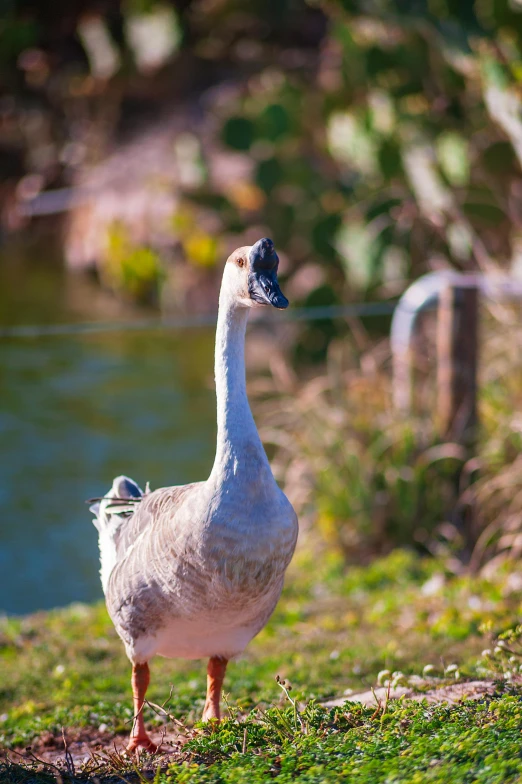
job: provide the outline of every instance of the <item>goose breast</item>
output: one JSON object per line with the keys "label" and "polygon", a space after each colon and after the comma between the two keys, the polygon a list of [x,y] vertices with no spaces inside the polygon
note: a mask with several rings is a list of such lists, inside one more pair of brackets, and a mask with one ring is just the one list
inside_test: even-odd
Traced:
{"label": "goose breast", "polygon": [[123,559],[117,563],[111,575],[107,597],[109,612],[132,660],[150,658],[154,653],[189,658],[227,654],[226,659],[240,652],[265,624],[276,604],[282,589],[285,570],[293,554],[297,533],[297,520],[292,507],[277,485],[269,498],[265,492],[261,497],[235,498],[229,493],[206,495],[204,484],[187,487],[173,510],[168,504],[172,488],[150,494],[137,512],[138,518],[134,523],[134,532],[137,536]]}

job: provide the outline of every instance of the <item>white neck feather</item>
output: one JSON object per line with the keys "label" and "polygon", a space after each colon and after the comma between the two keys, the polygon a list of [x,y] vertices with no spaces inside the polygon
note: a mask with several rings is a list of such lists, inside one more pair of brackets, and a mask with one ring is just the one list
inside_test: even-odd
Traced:
{"label": "white neck feather", "polygon": [[[246,389],[244,348],[246,327],[250,309],[238,304],[233,295],[228,292],[226,285],[223,284],[220,295],[215,350],[215,376],[217,403],[217,443],[215,460],[211,475],[218,482],[230,481],[233,476],[240,474],[244,480],[249,473],[272,474],[249,406]],[[258,481],[262,476],[256,476],[253,481]]]}

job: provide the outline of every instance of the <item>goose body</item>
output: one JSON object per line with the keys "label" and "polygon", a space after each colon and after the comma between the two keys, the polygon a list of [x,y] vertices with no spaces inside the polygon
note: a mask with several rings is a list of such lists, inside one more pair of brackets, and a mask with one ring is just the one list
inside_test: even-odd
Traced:
{"label": "goose body", "polygon": [[286,307],[288,303],[277,284],[277,256],[270,240],[264,239],[252,246],[238,249],[226,262],[220,296],[215,357],[218,432],[214,466],[207,481],[188,485],[169,487],[143,493],[133,480],[119,476],[100,504],[93,508],[99,533],[102,581],[108,610],[132,664],[136,720],[129,749],[153,746],[145,733],[142,715],[144,689],[148,683],[148,661],[155,655],[192,659],[209,658],[207,701],[203,718],[219,718],[219,694],[227,661],[242,652],[251,639],[263,628],[274,609],[282,590],[285,571],[293,554],[297,536],[297,518],[290,503],[275,481],[255,425],[246,396],[244,353],[245,332],[250,307],[263,304]]}
{"label": "goose body", "polygon": [[[294,550],[296,531],[294,513],[288,501],[274,482],[272,488],[261,488],[261,494],[228,492],[211,482],[158,490],[145,496],[121,534],[121,554],[110,573],[106,594],[108,609],[132,662],[141,663],[156,655],[194,659],[214,656],[229,659],[243,651],[249,641],[265,624],[274,608],[282,588],[284,572]],[[236,473],[237,485],[242,482]]]}

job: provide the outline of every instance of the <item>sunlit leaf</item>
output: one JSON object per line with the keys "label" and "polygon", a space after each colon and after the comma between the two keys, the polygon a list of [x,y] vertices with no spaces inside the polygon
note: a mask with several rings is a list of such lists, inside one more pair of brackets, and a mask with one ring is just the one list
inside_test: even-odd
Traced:
{"label": "sunlit leaf", "polygon": [[438,138],[436,146],[438,160],[442,170],[448,180],[452,185],[459,186],[464,186],[468,182],[470,170],[469,157],[469,145],[466,139],[459,134],[451,131],[443,132]]}
{"label": "sunlit leaf", "polygon": [[218,240],[214,237],[205,233],[198,233],[187,238],[184,243],[184,247],[188,260],[198,266],[208,267],[212,266],[216,263],[218,255]]}
{"label": "sunlit leaf", "polygon": [[175,10],[169,4],[158,2],[143,10],[133,10],[125,16],[125,25],[126,37],[133,54],[138,69],[146,72],[157,69],[164,65],[180,46],[182,35],[181,30]]}
{"label": "sunlit leaf", "polygon": [[330,116],[327,127],[328,141],[330,151],[334,157],[364,174],[375,174],[377,170],[377,141],[365,127],[361,119],[348,112],[337,112]]}
{"label": "sunlit leaf", "polygon": [[504,89],[509,86],[510,81],[505,69],[497,60],[490,56],[483,58],[482,67],[482,71],[485,82],[489,85],[500,89]]}
{"label": "sunlit leaf", "polygon": [[371,114],[371,119],[372,127],[381,134],[388,134],[392,132],[395,126],[396,122],[395,110],[393,102],[389,94],[383,90],[372,90],[368,96],[368,102]]}
{"label": "sunlit leaf", "polygon": [[114,223],[108,229],[105,256],[101,269],[102,277],[109,286],[126,294],[139,301],[148,301],[157,295],[159,286],[164,278],[164,270],[162,261],[160,256],[154,249],[133,244],[125,226],[120,223]]}
{"label": "sunlit leaf", "polygon": [[471,255],[473,244],[473,237],[468,227],[462,223],[452,223],[447,227],[446,234],[449,246],[453,256],[458,259],[464,261],[468,260]]}
{"label": "sunlit leaf", "polygon": [[337,234],[336,244],[348,281],[356,288],[364,289],[368,287],[373,279],[375,271],[377,258],[380,248],[378,241],[366,225],[361,222],[350,222],[343,225]]}

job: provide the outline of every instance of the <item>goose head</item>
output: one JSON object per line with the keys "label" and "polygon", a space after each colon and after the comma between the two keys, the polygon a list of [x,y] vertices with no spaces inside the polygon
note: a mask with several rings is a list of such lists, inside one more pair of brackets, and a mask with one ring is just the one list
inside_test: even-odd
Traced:
{"label": "goose head", "polygon": [[279,309],[287,309],[289,302],[280,289],[277,277],[279,261],[272,239],[262,238],[253,245],[239,248],[231,254],[225,266],[223,285],[229,296],[233,298],[238,305],[244,307],[250,307],[270,305]]}

